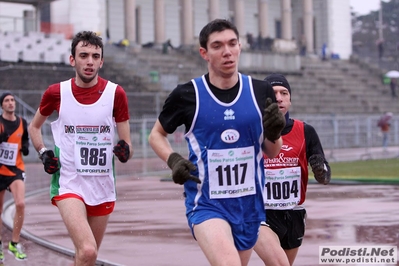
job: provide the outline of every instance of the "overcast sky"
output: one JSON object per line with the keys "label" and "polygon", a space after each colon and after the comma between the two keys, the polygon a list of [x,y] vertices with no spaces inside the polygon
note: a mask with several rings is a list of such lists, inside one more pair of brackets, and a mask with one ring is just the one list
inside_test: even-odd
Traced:
{"label": "overcast sky", "polygon": [[350,6],[354,9],[352,10],[360,15],[364,15],[370,13],[371,11],[375,11],[379,9],[380,5],[380,0],[350,0]]}

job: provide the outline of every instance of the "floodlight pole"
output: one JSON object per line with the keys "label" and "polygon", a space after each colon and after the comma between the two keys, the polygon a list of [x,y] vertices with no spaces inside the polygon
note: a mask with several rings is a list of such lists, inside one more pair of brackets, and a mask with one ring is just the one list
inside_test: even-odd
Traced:
{"label": "floodlight pole", "polygon": [[383,28],[382,13],[382,0],[380,0],[379,18],[379,39],[382,40],[383,40]]}

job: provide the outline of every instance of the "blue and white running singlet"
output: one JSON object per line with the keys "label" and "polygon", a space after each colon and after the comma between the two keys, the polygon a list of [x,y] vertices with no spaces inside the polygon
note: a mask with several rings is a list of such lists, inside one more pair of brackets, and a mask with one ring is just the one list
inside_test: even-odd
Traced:
{"label": "blue and white running singlet", "polygon": [[[251,78],[247,76],[239,74],[240,84],[239,91],[235,99],[230,103],[223,103],[214,96],[207,84],[204,76],[192,80],[196,94],[196,109],[192,125],[185,137],[188,143],[189,153],[189,160],[197,167],[197,171],[192,173],[200,178],[201,184],[189,181],[184,184],[186,196],[186,214],[191,224],[197,224],[214,217],[224,218],[231,223],[238,224],[245,222],[255,222],[265,220],[262,194],[264,183],[263,157],[261,147],[263,139],[262,116],[254,95]],[[203,214],[209,210],[209,215]],[[195,214],[201,212],[200,216]]]}

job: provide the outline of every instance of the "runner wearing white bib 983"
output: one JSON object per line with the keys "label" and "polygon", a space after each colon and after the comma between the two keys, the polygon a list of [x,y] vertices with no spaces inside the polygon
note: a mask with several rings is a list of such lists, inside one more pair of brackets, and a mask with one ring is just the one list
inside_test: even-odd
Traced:
{"label": "runner wearing white bib 983", "polygon": [[311,167],[315,178],[320,184],[328,184],[331,177],[331,170],[329,165],[325,158],[323,149],[318,136],[315,130],[312,126],[301,121],[289,118],[288,112],[291,105],[291,88],[288,82],[284,76],[280,74],[271,74],[264,79],[272,85],[276,97],[277,103],[281,111],[285,114],[286,120],[286,125],[282,132],[283,144],[279,154],[273,158],[269,158],[264,154],[265,180],[264,198],[266,214],[266,221],[261,228],[259,237],[254,250],[262,259],[266,265],[287,265],[287,261],[276,263],[273,259],[273,250],[269,248],[272,243],[279,242],[286,254],[289,264],[293,265],[296,256],[304,235],[305,229],[305,225],[306,211],[303,205],[305,200],[308,181],[308,162]]}

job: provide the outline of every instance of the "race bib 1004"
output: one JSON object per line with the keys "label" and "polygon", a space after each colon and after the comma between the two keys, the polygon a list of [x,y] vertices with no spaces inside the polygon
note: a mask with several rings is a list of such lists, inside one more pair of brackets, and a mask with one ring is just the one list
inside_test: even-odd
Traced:
{"label": "race bib 1004", "polygon": [[291,209],[295,207],[298,203],[300,199],[301,183],[301,172],[300,167],[289,167],[291,168],[271,169],[265,169],[265,188],[263,192],[264,199],[265,205],[265,209]]}

